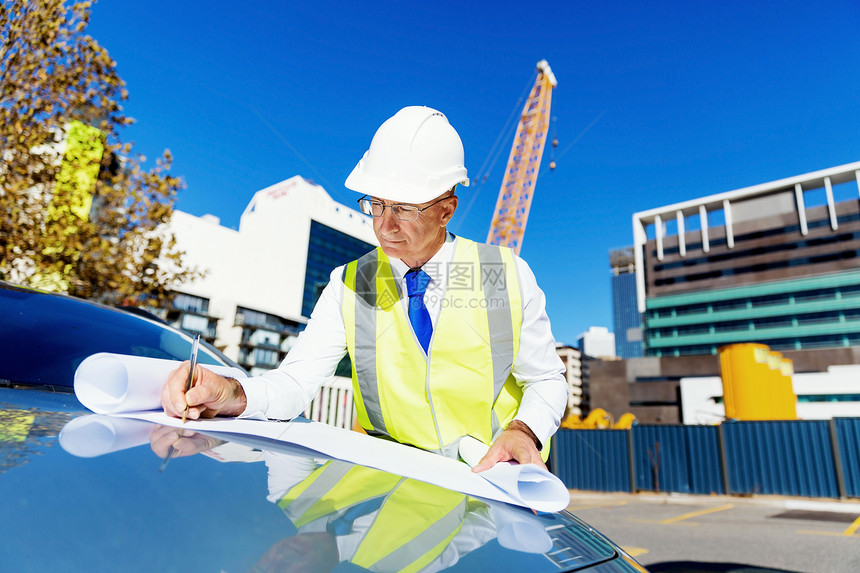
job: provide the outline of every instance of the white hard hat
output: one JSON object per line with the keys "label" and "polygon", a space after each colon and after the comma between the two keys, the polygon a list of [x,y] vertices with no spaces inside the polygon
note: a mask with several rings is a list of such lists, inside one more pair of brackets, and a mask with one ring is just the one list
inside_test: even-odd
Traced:
{"label": "white hard hat", "polygon": [[469,181],[464,162],[464,150],[460,137],[442,113],[429,107],[411,106],[402,109],[380,126],[373,138],[369,148],[345,181],[345,187],[360,193],[395,202],[418,204],[434,199],[458,183],[468,187]]}

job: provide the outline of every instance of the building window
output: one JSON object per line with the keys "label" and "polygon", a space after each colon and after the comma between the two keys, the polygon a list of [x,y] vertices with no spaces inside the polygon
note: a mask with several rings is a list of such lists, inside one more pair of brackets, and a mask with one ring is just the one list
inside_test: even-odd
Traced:
{"label": "building window", "polygon": [[242,331],[238,363],[250,371],[252,375],[257,375],[277,367],[284,358],[304,326],[298,322],[267,313],[241,307],[237,307],[235,324],[242,327]]}
{"label": "building window", "polygon": [[181,293],[177,293],[174,297],[173,302],[173,307],[178,310],[203,314],[207,314],[209,306],[209,299]]}

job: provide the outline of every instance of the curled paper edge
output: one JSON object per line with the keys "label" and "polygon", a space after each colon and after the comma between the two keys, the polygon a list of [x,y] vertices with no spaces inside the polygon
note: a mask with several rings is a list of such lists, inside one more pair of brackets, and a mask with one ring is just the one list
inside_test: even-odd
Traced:
{"label": "curled paper edge", "polygon": [[[477,474],[525,505],[539,511],[554,512],[566,508],[570,502],[570,493],[558,477],[546,470],[534,464],[519,464],[508,462],[500,462],[493,467]],[[469,435],[460,440],[459,449],[460,456],[469,466],[474,468],[490,447]]]}
{"label": "curled paper edge", "polygon": [[[79,401],[87,408],[98,414],[110,414],[161,409],[161,390],[170,373],[180,365],[180,361],[102,352],[88,356],[76,369],[74,380],[74,390]],[[232,367],[201,364],[201,366],[219,374],[239,379],[245,377],[244,373]]]}

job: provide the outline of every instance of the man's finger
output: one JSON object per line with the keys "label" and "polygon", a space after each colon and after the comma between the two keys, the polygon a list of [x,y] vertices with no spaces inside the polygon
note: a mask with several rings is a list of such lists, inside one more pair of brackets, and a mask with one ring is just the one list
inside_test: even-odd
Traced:
{"label": "man's finger", "polygon": [[492,450],[489,450],[485,456],[471,469],[475,473],[479,473],[488,469],[492,468],[498,460],[498,457],[491,457]]}
{"label": "man's finger", "polygon": [[198,420],[202,417],[209,418],[219,415],[228,415],[235,416],[241,414],[246,405],[246,398],[240,383],[234,379],[221,376],[199,365],[195,370],[195,380],[191,389],[185,391],[190,365],[186,362],[171,373],[162,391],[162,405],[166,414],[176,417],[181,417],[185,414],[186,419]]}
{"label": "man's finger", "polygon": [[162,406],[166,414],[175,417],[180,417],[184,411],[186,405],[184,393],[185,393],[185,382],[187,379],[190,364],[187,360],[170,373],[162,391]]}
{"label": "man's finger", "polygon": [[191,407],[198,407],[198,414],[207,407],[215,405],[220,396],[219,387],[223,381],[221,377],[209,371],[202,368],[197,368],[195,380],[191,388],[185,394],[185,402]]}

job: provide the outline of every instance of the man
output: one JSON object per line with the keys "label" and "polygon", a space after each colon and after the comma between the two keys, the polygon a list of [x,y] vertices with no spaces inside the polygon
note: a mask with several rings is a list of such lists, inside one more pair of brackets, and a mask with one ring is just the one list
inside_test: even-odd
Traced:
{"label": "man", "polygon": [[404,108],[380,126],[365,154],[346,181],[345,186],[365,195],[358,200],[363,212],[373,217],[374,231],[381,247],[333,272],[305,330],[278,369],[243,381],[222,378],[201,367],[191,390],[185,395],[186,363],[171,375],[161,395],[165,413],[180,417],[187,406],[189,419],[219,415],[290,419],[302,413],[347,351],[350,357],[358,421],[368,433],[455,457],[460,439],[468,434],[491,446],[474,471],[484,471],[499,461],[544,464],[550,438],[557,429],[568,397],[563,365],[556,353],[543,296],[529,267],[508,249],[475,243],[452,235],[445,229],[457,207],[456,184],[469,185],[461,139],[440,111],[418,106]]}

